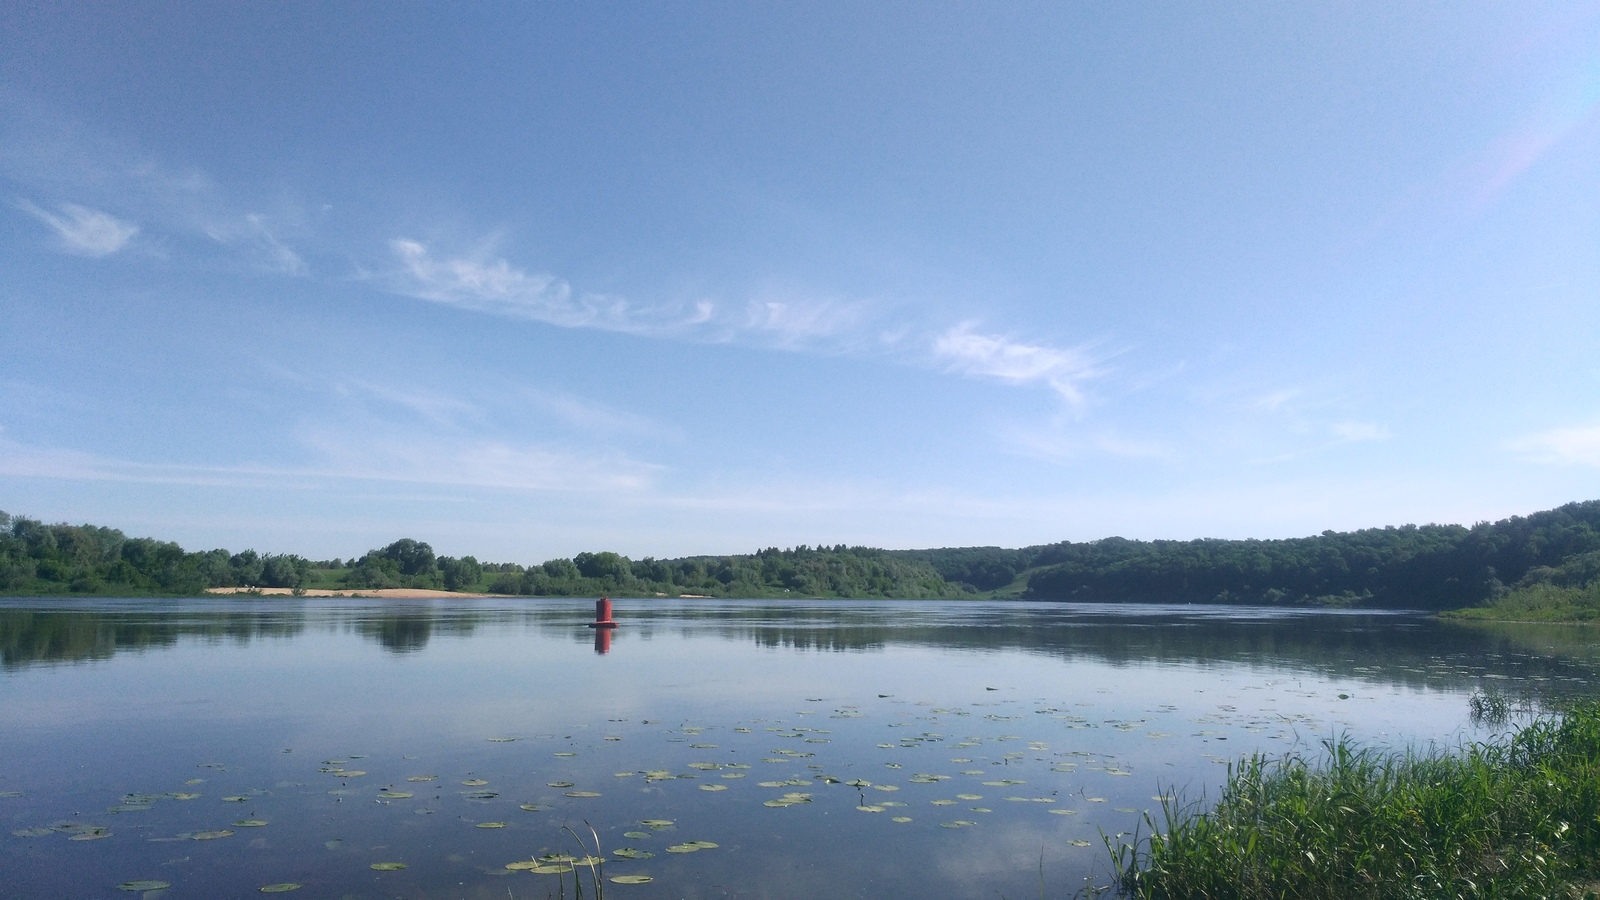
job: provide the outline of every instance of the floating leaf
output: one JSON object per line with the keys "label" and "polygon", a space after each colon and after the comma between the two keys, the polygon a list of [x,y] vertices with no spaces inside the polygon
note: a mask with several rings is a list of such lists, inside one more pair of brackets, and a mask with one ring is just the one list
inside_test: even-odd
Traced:
{"label": "floating leaf", "polygon": [[1076,810],[1055,808],[1047,811],[1050,813],[1060,815],[1074,815],[1078,812]]}
{"label": "floating leaf", "polygon": [[646,875],[619,875],[608,878],[609,881],[616,884],[627,885],[647,884],[653,881],[653,877]]}
{"label": "floating leaf", "polygon": [[432,775],[426,775],[422,776],[412,776],[405,779],[409,782],[428,782],[436,780],[438,776]]}
{"label": "floating leaf", "polygon": [[912,817],[906,816],[895,816],[890,820],[897,823],[905,823],[913,821]]}
{"label": "floating leaf", "polygon": [[956,795],[957,799],[968,801],[973,801],[982,799],[982,795],[966,793]]}
{"label": "floating leaf", "polygon": [[488,785],[489,781],[482,779],[474,778],[460,782],[462,785],[472,787],[478,787]]}
{"label": "floating leaf", "polygon": [[640,820],[639,824],[654,828],[662,828],[674,825],[674,820],[658,819],[650,819],[648,820]]}
{"label": "floating leaf", "polygon": [[546,785],[557,788],[568,788],[576,786],[573,782],[563,781],[552,781],[547,783]]}
{"label": "floating leaf", "polygon": [[378,794],[379,797],[385,799],[405,799],[414,797],[414,792],[404,791],[385,791]]}
{"label": "floating leaf", "polygon": [[1072,839],[1067,841],[1070,845],[1077,847],[1087,847],[1091,845],[1088,840]]}
{"label": "floating leaf", "polygon": [[506,822],[484,822],[482,823],[477,823],[475,827],[482,829],[497,829],[506,827]]}
{"label": "floating leaf", "polygon": [[855,808],[859,811],[871,813],[880,813],[886,811],[886,808],[880,805],[859,805]]}
{"label": "floating leaf", "polygon": [[238,803],[246,802],[249,798],[242,795],[234,795],[230,796],[226,796],[221,798],[222,801],[227,802],[240,802]]}
{"label": "floating leaf", "polygon": [[404,869],[408,866],[402,862],[378,862],[370,864],[369,868],[378,871],[395,871]]}
{"label": "floating leaf", "polygon": [[260,887],[258,891],[262,893],[280,893],[298,890],[303,886],[301,883],[277,883]]}
{"label": "floating leaf", "polygon": [[929,802],[933,805],[942,806],[955,805],[957,801],[946,799],[938,799]]}
{"label": "floating leaf", "polygon": [[267,820],[253,819],[245,819],[231,823],[236,827],[263,827],[269,824]]}
{"label": "floating leaf", "polygon": [[492,737],[485,739],[490,742],[511,742],[517,740],[515,737]]}
{"label": "floating leaf", "polygon": [[724,791],[728,789],[726,785],[720,784],[704,784],[698,786],[700,790],[711,792]]}
{"label": "floating leaf", "polygon": [[7,791],[0,791],[0,798],[14,798],[24,796],[22,791],[9,790]]}
{"label": "floating leaf", "polygon": [[572,872],[573,868],[567,865],[552,864],[554,865],[540,865],[527,870],[536,874],[564,874]]}
{"label": "floating leaf", "polygon": [[233,836],[235,832],[224,829],[222,830],[204,831],[195,833],[191,836],[193,840],[211,840],[224,838]]}
{"label": "floating leaf", "polygon": [[526,811],[533,812],[543,811],[549,809],[549,807],[544,807],[537,804],[529,803],[521,804],[519,808]]}
{"label": "floating leaf", "polygon": [[687,765],[688,768],[699,770],[715,770],[721,767],[719,764],[714,762],[692,762]]}
{"label": "floating leaf", "polygon": [[556,752],[552,756],[562,758],[575,757],[577,754],[574,752]]}
{"label": "floating leaf", "polygon": [[172,886],[169,882],[154,880],[136,880],[122,883],[117,886],[119,890],[137,892],[163,890]]}
{"label": "floating leaf", "polygon": [[101,828],[96,829],[74,834],[68,839],[74,841],[86,841],[97,840],[111,837],[112,833],[108,830]]}
{"label": "floating leaf", "polygon": [[637,840],[650,838],[653,836],[650,832],[628,831],[623,834],[624,837]]}
{"label": "floating leaf", "polygon": [[613,855],[620,858],[631,859],[648,859],[656,855],[652,852],[635,848],[622,848],[613,851]]}
{"label": "floating leaf", "polygon": [[717,749],[719,745],[706,743],[697,743],[689,745],[691,748],[698,749]]}
{"label": "floating leaf", "polygon": [[588,791],[568,791],[563,794],[568,797],[577,798],[592,798],[601,796],[600,792]]}
{"label": "floating leaf", "polygon": [[199,793],[173,792],[168,795],[173,799],[183,801],[187,801],[200,798],[203,795]]}
{"label": "floating leaf", "polygon": [[515,871],[532,870],[542,864],[536,860],[523,860],[506,864],[504,868],[511,871]]}
{"label": "floating leaf", "polygon": [[672,853],[690,853],[705,849],[713,849],[719,847],[716,843],[704,841],[692,841],[674,845],[667,848],[667,852]]}
{"label": "floating leaf", "polygon": [[29,828],[13,830],[12,834],[19,837],[40,837],[47,836],[54,833],[51,828],[36,827],[34,828]]}

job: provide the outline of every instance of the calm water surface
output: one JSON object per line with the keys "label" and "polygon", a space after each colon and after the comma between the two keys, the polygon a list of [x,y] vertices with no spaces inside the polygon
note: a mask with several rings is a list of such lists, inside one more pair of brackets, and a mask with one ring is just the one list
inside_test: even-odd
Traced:
{"label": "calm water surface", "polygon": [[1336,732],[1387,745],[1451,744],[1487,736],[1469,721],[1467,695],[1485,686],[1529,698],[1590,691],[1599,661],[1589,632],[1570,628],[1470,628],[1403,614],[1292,612],[1230,607],[895,602],[621,601],[608,653],[597,653],[590,602],[253,600],[0,602],[0,897],[128,897],[118,885],[140,881],[171,884],[149,898],[254,897],[263,885],[303,884],[293,896],[355,898],[539,898],[573,893],[572,877],[505,868],[547,854],[585,855],[566,827],[598,835],[605,876],[650,875],[649,884],[605,884],[610,898],[1030,897],[1071,895],[1104,862],[1100,836],[1131,832],[1164,795],[1214,796],[1229,761],[1251,752],[1311,752]]}

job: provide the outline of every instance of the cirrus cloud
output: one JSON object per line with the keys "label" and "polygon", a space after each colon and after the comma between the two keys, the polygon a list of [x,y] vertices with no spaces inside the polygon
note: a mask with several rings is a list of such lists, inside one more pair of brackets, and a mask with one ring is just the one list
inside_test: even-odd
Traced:
{"label": "cirrus cloud", "polygon": [[933,343],[934,354],[952,371],[966,375],[990,378],[1014,384],[1043,384],[1054,390],[1073,407],[1081,407],[1086,403],[1080,384],[1100,374],[1092,358],[1080,349],[1065,349],[1016,341],[997,335],[977,333],[974,323],[966,322],[951,328],[935,337]]}
{"label": "cirrus cloud", "polygon": [[52,212],[26,200],[19,200],[16,206],[48,225],[56,234],[66,252],[97,258],[113,254],[125,248],[139,232],[139,226],[122,220],[108,213],[71,203],[57,203],[57,212]]}

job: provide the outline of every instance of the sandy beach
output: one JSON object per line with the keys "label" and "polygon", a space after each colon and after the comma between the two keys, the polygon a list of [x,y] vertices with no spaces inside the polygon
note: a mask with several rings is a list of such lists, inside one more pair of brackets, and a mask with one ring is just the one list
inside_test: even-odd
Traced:
{"label": "sandy beach", "polygon": [[[409,599],[466,599],[508,596],[495,594],[454,592],[441,590],[406,588],[352,590],[305,589],[298,596],[319,597],[382,598]],[[295,596],[294,589],[268,587],[260,588],[238,587],[216,587],[205,589],[208,594],[234,595],[245,594],[267,596]]]}

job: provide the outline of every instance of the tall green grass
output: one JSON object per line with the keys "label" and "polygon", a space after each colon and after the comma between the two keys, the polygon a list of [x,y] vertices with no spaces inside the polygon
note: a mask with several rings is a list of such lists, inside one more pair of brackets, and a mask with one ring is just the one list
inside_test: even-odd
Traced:
{"label": "tall green grass", "polygon": [[1146,817],[1153,836],[1135,844],[1109,845],[1123,895],[1152,900],[1332,898],[1521,898],[1586,896],[1573,888],[1594,877],[1600,862],[1600,703],[1586,702],[1558,716],[1545,716],[1498,740],[1465,746],[1454,752],[1388,752],[1359,746],[1344,738],[1324,742],[1326,754],[1313,760],[1297,754],[1274,760],[1258,754],[1232,766],[1218,803],[1209,809],[1165,803],[1161,823]]}

